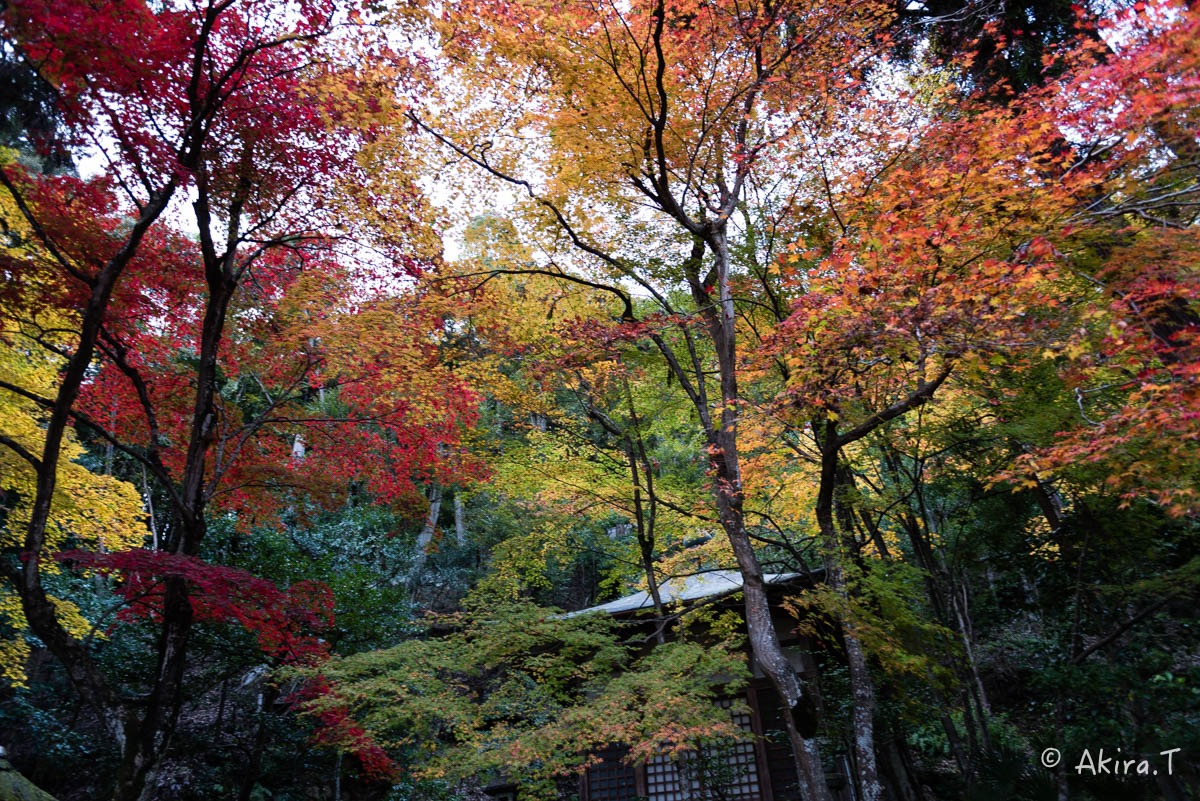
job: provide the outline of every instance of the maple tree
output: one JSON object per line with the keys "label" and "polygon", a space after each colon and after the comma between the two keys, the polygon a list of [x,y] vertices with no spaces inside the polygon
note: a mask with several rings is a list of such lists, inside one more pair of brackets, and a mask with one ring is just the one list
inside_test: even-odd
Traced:
{"label": "maple tree", "polygon": [[[1139,111],[1112,116],[1113,89],[1146,73],[1147,61],[1166,71],[1163,48],[1176,46],[1160,26],[1168,19],[1180,26],[1172,33],[1190,38],[1190,20],[1164,7],[1124,21],[1156,32],[1145,40],[1132,33],[1128,48],[1099,67],[1088,61],[1099,47],[1090,41],[1074,54],[1076,73],[1002,110],[982,110],[966,120],[940,124],[916,137],[915,162],[900,155],[881,173],[868,173],[869,195],[849,180],[835,220],[841,233],[832,253],[801,278],[804,294],[783,326],[784,346],[774,354],[790,385],[783,408],[797,402],[814,410],[812,460],[822,466],[815,512],[825,540],[851,555],[866,544],[854,540],[862,510],[854,460],[879,458],[872,448],[857,456],[842,449],[930,400],[944,381],[956,393],[954,374],[981,376],[1001,364],[1019,370],[1038,370],[1040,359],[1061,354],[1075,364],[1089,349],[1086,319],[1106,316],[1087,285],[1078,282],[1079,262],[1089,259],[1088,242],[1117,232],[1108,220],[1125,214],[1143,216],[1136,205],[1160,203],[1139,147],[1095,159],[1096,148],[1118,141],[1114,121],[1129,144],[1169,146],[1180,108],[1188,107],[1189,57],[1174,60],[1180,71],[1163,82],[1178,89],[1169,99],[1144,96]],[[1178,252],[1153,245],[1164,259],[1142,258],[1132,280],[1155,286],[1153,299],[1119,292],[1118,316],[1142,307],[1137,323],[1148,335],[1129,337],[1124,355],[1141,370],[1158,359],[1146,356],[1157,329],[1167,362],[1190,341],[1189,282],[1174,273],[1187,260]],[[1064,510],[1050,471],[1031,473],[1040,458],[1025,448],[1015,469],[1002,474],[1034,491],[1052,530],[1061,529]],[[969,680],[987,745],[987,701],[973,661],[964,612],[954,592],[931,583],[932,600],[942,619],[960,630],[974,676]],[[1096,463],[1125,437],[1106,438],[1095,426],[1043,451],[1060,469],[1090,450]],[[1165,421],[1189,406],[1181,397],[1159,408],[1138,390],[1139,422],[1176,441]],[[922,566],[940,583],[944,576],[913,520],[905,523]],[[1066,120],[1094,138],[1068,149],[1060,137]],[[1105,204],[1128,184],[1132,172],[1146,196]],[[866,245],[840,266],[836,251],[848,237]],[[1174,233],[1127,228],[1116,235],[1173,239]],[[1157,455],[1191,464],[1173,444],[1151,449]],[[888,555],[877,529],[863,516],[877,553]],[[1192,193],[1191,178],[1169,182],[1182,199]],[[1171,169],[1189,173],[1193,168],[1184,148]],[[1105,481],[1120,486],[1129,474],[1113,469]],[[863,198],[870,209],[860,223],[854,213]],[[1145,484],[1126,493],[1129,500],[1144,490]],[[1178,515],[1186,507],[1177,503],[1166,507]],[[1103,362],[1120,352],[1110,344]],[[1083,375],[1071,366],[1072,383]],[[1160,272],[1169,261],[1169,279]],[[888,299],[889,285],[899,293]]]}
{"label": "maple tree", "polygon": [[736,689],[745,677],[744,657],[726,643],[673,642],[641,655],[618,637],[617,625],[605,615],[572,616],[526,603],[468,603],[466,611],[437,622],[453,633],[379,651],[333,660],[319,669],[337,690],[304,703],[307,714],[323,716],[347,707],[377,741],[415,750],[414,768],[423,778],[466,778],[500,772],[523,780],[522,789],[540,797],[555,797],[555,779],[589,764],[589,753],[616,741],[634,744],[633,759],[648,759],[664,749],[671,752],[742,736],[726,711],[712,702],[721,693]]}
{"label": "maple tree", "polygon": [[[804,123],[831,122],[841,104],[853,96],[871,50],[870,38],[887,17],[884,7],[870,4],[779,3],[749,7],[717,2],[636,4],[627,9],[588,4],[557,16],[538,3],[497,2],[456,7],[438,21],[449,66],[461,80],[490,96],[502,96],[514,86],[528,85],[536,95],[511,100],[519,115],[497,108],[455,108],[447,115],[458,127],[434,127],[415,114],[410,119],[483,172],[529,193],[532,210],[584,257],[596,260],[601,280],[591,281],[557,267],[544,270],[562,280],[597,285],[621,301],[620,319],[657,348],[694,407],[707,440],[717,513],[743,573],[749,634],[755,656],[784,699],[789,731],[806,798],[821,799],[827,793],[815,742],[800,735],[811,723],[795,724],[792,711],[804,696],[770,619],[761,570],[745,526],[737,432],[739,409],[737,330],[729,236],[731,223],[748,183],[778,163],[773,159],[805,135]],[[518,147],[499,147],[489,130],[543,129],[554,137],[553,166],[544,181],[528,177],[524,165],[538,162]],[[610,221],[635,217],[643,203],[660,215],[646,227],[664,240],[659,271],[619,244],[625,228]],[[676,339],[671,342],[651,324],[638,320],[622,278],[652,297]],[[701,325],[694,326],[665,292],[663,280],[683,284]],[[718,380],[712,385],[697,342],[702,337],[716,358]],[[714,265],[706,272],[702,262],[709,251]],[[516,70],[524,79],[499,78]]]}
{"label": "maple tree", "polygon": [[[813,464],[816,492],[812,502],[830,591],[842,598],[830,608],[841,620],[855,703],[854,729],[863,742],[858,761],[862,782],[880,792],[873,758],[874,682],[860,637],[844,574],[857,572],[863,546],[858,540],[860,511],[854,508],[855,463],[861,441],[932,401],[956,371],[976,369],[990,358],[1006,359],[1047,340],[1053,332],[1057,269],[1042,233],[1065,215],[1072,197],[1055,186],[1017,185],[1010,178],[1033,164],[1048,170],[1053,161],[1040,152],[1044,129],[1027,118],[1010,130],[985,111],[964,120],[914,129],[909,115],[879,105],[860,116],[884,135],[877,139],[895,152],[871,153],[872,167],[826,184],[833,222],[811,242],[781,256],[774,270],[782,275],[780,294],[794,299],[785,315],[774,315],[770,346],[757,351],[765,369],[778,374],[781,385],[774,412],[781,422],[780,434],[800,458]],[[877,529],[870,544],[879,557],[891,556]],[[848,154],[834,152],[822,172],[831,174]],[[904,127],[890,132],[881,126],[888,117],[902,121]]]}
{"label": "maple tree", "polygon": [[[820,466],[815,512],[828,552],[861,559],[855,536],[864,523],[877,556],[889,556],[877,526],[865,517],[857,478],[878,450],[853,444],[929,402],[944,383],[951,396],[961,392],[955,377],[983,376],[999,366],[1036,372],[1046,356],[1075,362],[1089,350],[1086,319],[1104,316],[1078,265],[1089,258],[1088,243],[1115,233],[1112,218],[1140,213],[1138,203],[1161,208],[1155,179],[1145,174],[1146,149],[1171,144],[1181,109],[1193,107],[1187,96],[1193,67],[1182,52],[1168,69],[1164,54],[1191,35],[1191,21],[1177,9],[1164,6],[1124,16],[1131,40],[1101,66],[1091,61],[1101,47],[1091,38],[1066,58],[1075,72],[1001,109],[956,103],[956,118],[914,131],[909,125],[879,139],[902,143],[880,169],[838,178],[831,196],[834,235],[820,234],[782,261],[781,271],[796,273],[794,263],[814,261],[794,279],[801,295],[779,329],[780,347],[767,353],[787,383],[780,404],[785,422],[794,405],[809,410],[811,445],[800,455]],[[1158,272],[1170,261],[1172,272],[1187,261],[1176,252],[1161,261],[1146,259],[1131,272],[1157,292],[1138,321],[1153,340],[1155,328],[1171,332],[1159,342],[1169,355],[1190,341],[1189,281]],[[1049,471],[1030,473],[1039,456],[1026,451],[1004,475],[1035,491],[1053,529],[1061,525],[1062,505]],[[954,593],[931,583],[932,603],[946,623],[960,630],[974,671],[963,610]],[[1170,400],[1159,410],[1138,392],[1139,418],[1157,417],[1157,436],[1170,436],[1165,416],[1175,417],[1188,403]],[[1095,429],[1071,433],[1067,440],[1097,460],[1115,444]],[[920,565],[941,582],[943,574],[913,520],[906,523]],[[1133,92],[1125,82],[1152,71],[1176,90],[1168,97]],[[1081,455],[1063,444],[1046,449],[1060,468]],[[973,680],[986,743],[987,701],[976,673]],[[1144,197],[1117,200],[1133,175]],[[1169,182],[1186,206],[1192,178]],[[1126,357],[1142,368],[1151,360],[1131,342]],[[1192,164],[1185,147],[1170,169],[1190,173]],[[1117,235],[1173,238],[1176,234],[1125,229]],[[1123,136],[1128,148],[1097,157],[1097,147],[1112,147]],[[1128,304],[1121,315],[1138,306],[1139,299],[1113,287]],[[1156,455],[1179,455],[1177,445],[1153,448]],[[1066,147],[1063,130],[1084,140]],[[1106,477],[1110,485],[1124,481],[1116,469]],[[1122,113],[1112,116],[1115,90]],[[837,571],[830,563],[831,584],[836,591]],[[1125,111],[1124,98],[1140,97]],[[870,726],[867,714],[855,729]]]}

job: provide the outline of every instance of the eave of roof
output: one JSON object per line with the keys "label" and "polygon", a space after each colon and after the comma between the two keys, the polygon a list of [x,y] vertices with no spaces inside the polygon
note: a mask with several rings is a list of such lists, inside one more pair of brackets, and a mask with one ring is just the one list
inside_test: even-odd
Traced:
{"label": "eave of roof", "polygon": [[[744,580],[739,570],[720,570],[669,579],[659,584],[659,595],[664,604],[702,600],[730,594],[741,590]],[[613,615],[653,608],[653,600],[648,591],[642,591],[599,605],[569,613],[563,617],[570,617],[599,612],[604,612]],[[768,584],[784,584],[803,575],[794,573],[763,574],[764,581]]]}

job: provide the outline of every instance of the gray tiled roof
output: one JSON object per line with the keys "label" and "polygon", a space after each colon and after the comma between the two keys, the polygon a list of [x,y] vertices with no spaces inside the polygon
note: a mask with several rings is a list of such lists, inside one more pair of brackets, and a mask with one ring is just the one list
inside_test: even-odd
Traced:
{"label": "gray tiled roof", "polygon": [[[679,601],[690,601],[730,594],[742,589],[743,579],[739,570],[721,570],[668,579],[659,585],[659,595],[664,604]],[[569,613],[567,617],[597,612],[604,612],[612,614],[653,608],[653,601],[648,591],[641,591],[610,602]],[[767,584],[783,583],[800,576],[799,572],[798,573],[763,574]]]}

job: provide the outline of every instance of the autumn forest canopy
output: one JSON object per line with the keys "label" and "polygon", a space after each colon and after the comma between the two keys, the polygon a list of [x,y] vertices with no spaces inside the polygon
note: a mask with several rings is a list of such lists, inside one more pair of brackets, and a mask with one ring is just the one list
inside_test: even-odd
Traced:
{"label": "autumn forest canopy", "polygon": [[0,799],[155,801],[855,801],[1200,799],[1200,5],[1182,0],[560,0],[394,0],[5,0],[0,18]]}

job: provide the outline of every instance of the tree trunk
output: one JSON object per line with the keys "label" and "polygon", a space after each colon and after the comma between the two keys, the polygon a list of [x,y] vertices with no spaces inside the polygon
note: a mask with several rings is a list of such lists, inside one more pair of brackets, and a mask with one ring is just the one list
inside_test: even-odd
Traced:
{"label": "tree trunk", "polygon": [[238,801],[249,801],[262,770],[262,758],[266,748],[268,737],[266,717],[279,694],[278,690],[271,687],[269,683],[264,686],[259,698],[257,714],[257,725],[254,739],[249,756],[249,761],[241,778],[238,795]]}
{"label": "tree trunk", "polygon": [[882,794],[875,753],[874,721],[875,697],[873,682],[864,652],[858,639],[852,634],[850,629],[845,629],[843,636],[848,660],[853,702],[854,738],[855,752],[863,801],[880,801]]}
{"label": "tree trunk", "polygon": [[896,801],[925,801],[919,782],[913,772],[910,761],[906,757],[906,749],[903,733],[893,724],[888,738],[880,744],[881,755],[885,757],[884,765],[890,779],[889,784]]}
{"label": "tree trunk", "polygon": [[979,718],[981,744],[985,753],[990,753],[991,749],[990,732],[988,728],[990,716],[990,707],[975,657],[972,645],[971,627],[968,608],[966,604],[966,588],[960,584],[956,587],[957,582],[953,582],[950,589],[951,605],[955,616],[954,621],[964,647],[964,654],[970,679],[968,686],[968,697],[975,702],[976,712]]}
{"label": "tree trunk", "polygon": [[155,681],[143,716],[128,732],[114,796],[117,801],[148,801],[153,798],[155,789],[153,779],[175,728],[182,700],[182,685],[187,646],[189,640],[193,614],[185,583],[179,578],[168,578],[166,582],[162,628],[160,633]]}
{"label": "tree trunk", "polygon": [[459,548],[465,547],[467,543],[466,516],[464,504],[461,495],[461,490],[456,490],[453,497],[456,541]]}
{"label": "tree trunk", "polygon": [[[222,421],[218,403],[218,354],[228,310],[237,286],[232,267],[233,252],[217,258],[206,225],[209,221],[206,203],[207,180],[202,170],[197,173],[198,198],[193,205],[197,209],[208,294],[200,337],[200,352],[196,370],[196,390],[188,446],[169,535],[162,544],[167,552],[195,556],[207,532],[205,513],[211,488],[207,481],[217,479],[208,468],[208,455],[222,434]],[[182,684],[194,614],[185,580],[167,576],[157,651],[158,659],[151,689],[144,701],[140,720],[129,717],[114,797],[118,801],[150,801],[154,793],[153,779],[176,727],[182,701]]]}
{"label": "tree trunk", "polygon": [[[729,255],[722,226],[709,234],[708,243],[714,253],[719,293],[719,311],[714,313],[708,301],[705,316],[718,358],[721,401],[719,422],[711,419],[708,409],[698,409],[702,420],[709,420],[706,428],[718,510],[723,529],[729,539],[742,575],[746,625],[754,658],[773,685],[782,702],[783,716],[795,758],[800,792],[805,801],[828,801],[830,797],[814,735],[817,724],[814,704],[805,694],[792,665],[784,653],[771,616],[761,567],[745,526],[737,435],[739,401],[736,356],[734,307],[729,277]],[[693,295],[699,294],[694,284]]]}
{"label": "tree trunk", "polygon": [[[630,469],[631,485],[635,516],[635,529],[641,563],[647,582],[648,592],[654,605],[656,615],[660,623],[655,633],[657,641],[661,644],[665,641],[663,626],[667,615],[661,596],[657,577],[654,565],[655,545],[653,502],[653,490],[649,486],[652,508],[651,512],[648,516],[644,507],[642,495],[642,479],[638,466],[638,458],[633,444],[632,435],[626,431],[623,443]],[[650,475],[647,471],[645,478],[650,481]]]}
{"label": "tree trunk", "polygon": [[934,703],[939,711],[938,718],[947,736],[947,740],[952,754],[959,768],[960,773],[969,780],[971,765],[961,734],[947,711],[948,707],[946,700],[936,685],[937,680],[930,669],[928,679]]}
{"label": "tree trunk", "polygon": [[213,734],[214,738],[219,738],[221,734],[224,716],[224,712],[227,700],[228,692],[229,678],[222,680],[217,714],[213,726]]}
{"label": "tree trunk", "polygon": [[73,407],[96,349],[104,316],[117,281],[126,266],[133,258],[145,233],[166,207],[177,186],[177,179],[171,179],[160,191],[151,196],[120,250],[96,275],[82,316],[79,341],[64,370],[47,420],[41,456],[36,469],[36,487],[22,550],[29,555],[18,569],[4,572],[21,599],[22,609],[31,632],[37,636],[63,665],[69,679],[84,701],[92,708],[121,748],[127,748],[130,733],[136,733],[132,714],[126,709],[88,653],[85,645],[67,633],[59,621],[54,604],[45,593],[40,568],[53,497],[57,483],[57,469],[63,441]]}
{"label": "tree trunk", "polygon": [[[847,658],[853,705],[854,753],[862,801],[879,801],[883,797],[876,758],[874,728],[875,695],[873,681],[865,652],[856,634],[854,621],[844,616],[841,621],[842,637]],[[841,544],[834,516],[835,490],[847,480],[848,474],[840,468],[836,429],[833,423],[814,420],[812,425],[822,456],[822,468],[815,511],[821,538],[826,571],[826,582],[837,596],[848,601],[850,593],[845,580],[842,564]]]}
{"label": "tree trunk", "polygon": [[415,581],[423,569],[428,553],[428,549],[433,540],[440,511],[443,495],[443,489],[440,484],[434,483],[429,489],[429,511],[424,525],[416,541],[412,565],[410,572],[410,583]]}

